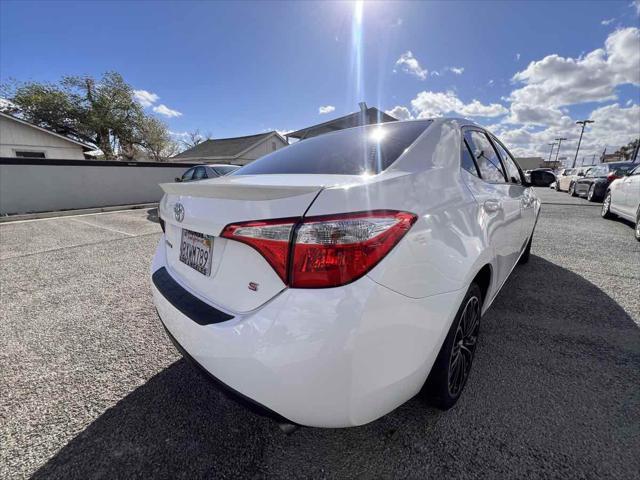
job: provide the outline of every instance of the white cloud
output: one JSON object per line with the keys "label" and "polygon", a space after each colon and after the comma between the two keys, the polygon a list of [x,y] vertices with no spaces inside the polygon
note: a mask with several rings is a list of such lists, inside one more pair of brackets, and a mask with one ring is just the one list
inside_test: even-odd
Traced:
{"label": "white cloud", "polygon": [[449,70],[453,73],[457,75],[461,75],[464,71],[464,67],[449,67]]}
{"label": "white cloud", "polygon": [[515,59],[517,60],[515,61],[519,61],[521,57],[521,54],[520,53],[516,53]]}
{"label": "white cloud", "polygon": [[493,86],[494,84],[495,83],[493,79],[490,79],[487,84],[489,86]]}
{"label": "white cloud", "polygon": [[327,114],[332,112],[335,111],[335,106],[331,105],[327,105],[325,106],[320,106],[319,109],[319,114]]}
{"label": "white cloud", "polygon": [[611,19],[606,19],[601,21],[601,25],[607,26],[614,22],[615,20],[615,18],[609,18]]}
{"label": "white cloud", "polygon": [[564,57],[554,54],[530,63],[525,70],[515,73],[513,81],[524,83],[524,87],[514,90],[508,98],[513,102],[531,105],[560,106],[593,101],[604,101],[616,98],[615,87],[622,84],[640,85],[640,29],[633,27],[616,30],[606,39],[604,48],[597,49],[579,58]]}
{"label": "white cloud", "polygon": [[[618,103],[614,103],[594,109],[586,118],[596,121],[586,128],[580,149],[578,165],[584,155],[590,163],[592,155],[596,155],[596,160],[604,149],[611,152],[640,136],[640,106],[636,104],[625,107],[621,107]],[[493,126],[492,130],[509,148],[517,156],[540,156],[547,159],[549,151],[549,144],[559,137],[568,137],[566,141],[562,143],[560,157],[567,157],[568,163],[573,161],[581,126],[575,125],[575,120],[564,115],[557,124],[548,124],[542,129],[533,125],[511,128],[505,123]],[[557,113],[550,113],[550,115],[558,117]],[[536,125],[544,126],[543,121]]]}
{"label": "white cloud", "polygon": [[153,111],[161,115],[168,117],[177,117],[182,116],[182,113],[178,111],[171,109],[170,108],[163,104],[159,104],[159,105],[153,107]]}
{"label": "white cloud", "polygon": [[144,90],[134,90],[133,93],[134,99],[144,107],[147,108],[154,104],[159,98],[157,94]]}
{"label": "white cloud", "polygon": [[384,112],[399,120],[410,120],[414,118],[412,114],[408,108],[404,106],[396,106],[392,109]]}
{"label": "white cloud", "polygon": [[527,126],[535,125],[538,126],[546,126],[550,125],[559,126],[568,126],[572,124],[572,119],[557,108],[544,106],[533,106],[521,103],[512,103],[510,111],[510,115],[504,121],[504,123],[519,124]]}
{"label": "white cloud", "polygon": [[466,104],[459,99],[454,92],[450,91],[446,92],[421,91],[411,102],[412,109],[418,118],[427,118],[441,116],[447,113],[457,113],[466,116],[494,117],[506,114],[508,111],[503,105],[496,103],[486,105],[474,99],[471,103]]}
{"label": "white cloud", "polygon": [[412,51],[407,51],[400,56],[395,65],[401,69],[404,72],[417,77],[422,80],[426,79],[428,75],[428,70],[423,68],[422,67],[417,59],[413,55]]}
{"label": "white cloud", "polygon": [[633,0],[629,5],[630,7],[635,8],[636,12],[636,14],[640,16],[640,0]]}

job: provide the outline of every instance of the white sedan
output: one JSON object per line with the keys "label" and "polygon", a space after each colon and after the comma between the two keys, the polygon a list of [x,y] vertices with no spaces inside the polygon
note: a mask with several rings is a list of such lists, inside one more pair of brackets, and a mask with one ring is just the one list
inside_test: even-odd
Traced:
{"label": "white sedan", "polygon": [[640,165],[625,174],[625,176],[614,181],[608,186],[603,203],[601,213],[603,218],[613,218],[618,216],[634,223],[635,227],[635,237],[640,242]]}
{"label": "white sedan", "polygon": [[164,233],[158,245],[151,269],[154,303],[166,331],[183,354],[205,370],[221,388],[285,423],[324,427],[356,426],[378,419],[420,392],[441,409],[454,406],[468,380],[478,343],[481,316],[488,309],[516,264],[527,262],[540,203],[504,145],[482,127],[463,119],[439,119],[389,123],[348,129],[307,139],[262,157],[228,176],[199,182],[165,184],[159,212]]}

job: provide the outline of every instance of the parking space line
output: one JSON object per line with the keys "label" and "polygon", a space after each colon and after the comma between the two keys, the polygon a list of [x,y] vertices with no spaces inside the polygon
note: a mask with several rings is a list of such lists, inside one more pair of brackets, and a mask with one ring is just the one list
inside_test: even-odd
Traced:
{"label": "parking space line", "polygon": [[92,226],[100,228],[117,233],[132,237],[137,236],[137,235],[129,233],[109,227],[104,226],[81,220],[77,218],[69,218],[70,220]]}
{"label": "parking space line", "polygon": [[17,258],[21,258],[44,254],[75,248],[105,244],[120,241],[139,238],[154,235],[158,235],[162,232],[153,232],[151,233],[141,234],[139,235],[116,238],[109,240],[85,243],[84,243],[56,248],[18,255],[11,256],[3,258],[0,258],[0,263]]}

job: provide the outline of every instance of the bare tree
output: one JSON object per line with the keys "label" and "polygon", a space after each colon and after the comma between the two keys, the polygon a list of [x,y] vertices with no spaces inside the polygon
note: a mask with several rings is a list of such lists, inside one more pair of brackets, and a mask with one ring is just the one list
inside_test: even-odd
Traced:
{"label": "bare tree", "polygon": [[189,132],[187,132],[186,137],[181,140],[181,142],[186,149],[193,148],[204,141],[212,139],[212,134],[210,133],[201,134],[199,129]]}

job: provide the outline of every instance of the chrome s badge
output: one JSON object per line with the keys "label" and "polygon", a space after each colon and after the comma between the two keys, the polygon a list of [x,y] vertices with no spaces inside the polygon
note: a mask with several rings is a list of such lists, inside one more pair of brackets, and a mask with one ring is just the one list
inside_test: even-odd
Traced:
{"label": "chrome s badge", "polygon": [[184,208],[182,204],[178,202],[174,206],[174,214],[175,218],[178,222],[182,222],[184,218],[185,212]]}
{"label": "chrome s badge", "polygon": [[254,282],[249,282],[248,287],[249,290],[254,291],[258,291],[259,285],[258,283]]}

